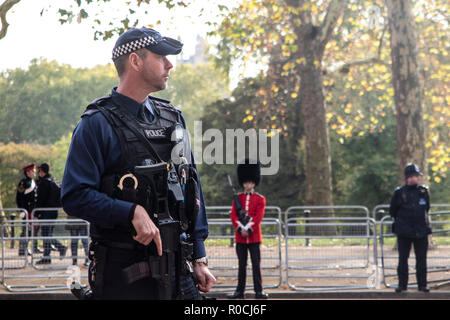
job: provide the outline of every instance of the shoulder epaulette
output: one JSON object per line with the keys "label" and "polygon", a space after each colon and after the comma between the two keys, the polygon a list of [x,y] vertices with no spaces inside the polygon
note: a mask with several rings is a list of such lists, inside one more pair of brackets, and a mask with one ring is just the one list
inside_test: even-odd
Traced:
{"label": "shoulder epaulette", "polygon": [[[170,105],[170,101],[165,99],[161,98],[154,97],[149,95],[149,97],[152,101],[157,102],[156,106],[161,108],[165,108],[170,110],[174,110],[180,113],[182,112],[181,109],[174,107],[171,103]],[[159,102],[161,103],[158,103]]]}
{"label": "shoulder epaulette", "polygon": [[165,99],[156,97],[149,95],[148,98],[152,100],[161,102],[165,103],[170,104],[170,100]]}
{"label": "shoulder epaulette", "polygon": [[89,116],[99,111],[98,108],[99,105],[103,105],[106,102],[112,97],[110,96],[105,96],[94,100],[90,103],[89,104],[86,109],[81,116],[82,118],[88,116]]}

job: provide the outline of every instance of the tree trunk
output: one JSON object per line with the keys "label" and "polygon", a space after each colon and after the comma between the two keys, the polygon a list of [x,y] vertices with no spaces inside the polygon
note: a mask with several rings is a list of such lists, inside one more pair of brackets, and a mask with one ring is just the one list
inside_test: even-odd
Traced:
{"label": "tree trunk", "polygon": [[329,148],[329,140],[328,129],[326,121],[325,101],[322,89],[322,71],[319,66],[315,66],[314,61],[321,61],[321,57],[317,58],[317,52],[308,49],[304,56],[307,62],[300,69],[300,91],[301,109],[305,135],[306,161],[306,205],[332,205],[331,163]]}
{"label": "tree trunk", "polygon": [[410,0],[386,0],[386,4],[388,9],[388,20],[391,37],[390,43],[391,47],[392,69],[392,74],[396,112],[397,130],[397,149],[399,169],[399,182],[403,185],[404,180],[403,170],[407,163],[412,162],[418,165],[424,174],[424,182],[427,183],[427,173],[425,139],[423,113],[421,99],[421,89],[419,77],[419,70],[417,56],[417,42]]}
{"label": "tree trunk", "polygon": [[[300,62],[297,67],[300,77],[300,94],[302,118],[304,126],[306,153],[305,173],[306,179],[306,205],[332,205],[331,164],[329,146],[329,139],[322,79],[322,60],[326,45],[330,39],[339,18],[343,13],[346,4],[346,0],[333,0],[329,3],[324,20],[320,25],[314,25],[311,11],[302,9],[306,3],[296,0],[284,0],[288,6],[297,7],[298,15],[293,17],[293,25],[297,38],[297,58]],[[300,25],[296,20],[301,21]]]}
{"label": "tree trunk", "polygon": [[[422,180],[426,185],[428,181],[428,170],[426,160],[425,133],[425,128],[423,116],[419,70],[417,55],[417,39],[415,30],[414,19],[412,13],[410,0],[386,0],[388,12],[388,20],[391,37],[390,43],[391,47],[392,70],[392,74],[396,111],[397,133],[397,149],[399,169],[398,179],[400,184],[404,184],[404,174],[403,170],[407,163],[413,162],[418,165],[424,175]],[[431,235],[429,235],[429,249],[435,248],[435,243]]]}

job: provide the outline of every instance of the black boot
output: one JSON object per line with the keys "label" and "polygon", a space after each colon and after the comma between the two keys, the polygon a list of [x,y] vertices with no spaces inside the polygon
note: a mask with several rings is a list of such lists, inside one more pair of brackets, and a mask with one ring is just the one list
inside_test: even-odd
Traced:
{"label": "black boot", "polygon": [[407,291],[407,289],[408,288],[404,287],[398,286],[400,287],[395,288],[395,292],[398,293],[400,293],[404,291]]}
{"label": "black boot", "polygon": [[431,290],[427,287],[419,287],[419,289],[418,290],[425,293],[429,293],[430,291]]}
{"label": "black boot", "polygon": [[51,264],[51,259],[47,258],[44,258],[36,262],[36,265]]}
{"label": "black boot", "polygon": [[66,254],[67,248],[66,246],[63,246],[58,249],[58,250],[60,254],[60,259],[63,259],[64,258]]}
{"label": "black boot", "polygon": [[244,299],[244,293],[240,291],[236,291],[232,294],[228,294],[227,297],[227,298],[232,299]]}
{"label": "black boot", "polygon": [[43,252],[43,250],[39,249],[37,243],[37,241],[34,241],[33,244],[33,253],[35,253],[42,254]]}
{"label": "black boot", "polygon": [[269,297],[269,295],[267,293],[263,292],[258,292],[256,293],[255,294],[255,298],[258,299],[268,299]]}

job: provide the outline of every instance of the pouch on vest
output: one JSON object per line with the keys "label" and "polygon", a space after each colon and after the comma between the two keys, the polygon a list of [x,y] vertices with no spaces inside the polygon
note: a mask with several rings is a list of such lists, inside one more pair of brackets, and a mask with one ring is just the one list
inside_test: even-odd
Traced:
{"label": "pouch on vest", "polygon": [[186,204],[185,208],[186,216],[190,222],[191,230],[195,224],[200,208],[200,203],[198,185],[197,176],[197,172],[194,167],[189,167],[189,177],[186,182],[186,186],[185,197]]}

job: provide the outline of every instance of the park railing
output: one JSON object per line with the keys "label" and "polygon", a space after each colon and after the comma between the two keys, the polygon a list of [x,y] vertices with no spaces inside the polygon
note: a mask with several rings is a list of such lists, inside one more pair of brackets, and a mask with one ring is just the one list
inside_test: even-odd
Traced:
{"label": "park railing", "polygon": [[[79,219],[51,219],[47,220],[41,219],[12,219],[2,221],[0,226],[1,248],[2,283],[9,292],[32,292],[62,290],[67,290],[69,282],[74,279],[82,283],[87,276],[87,265],[82,265],[87,259],[87,246],[89,239],[89,223]],[[40,208],[35,211],[42,211],[57,210],[57,208]],[[4,209],[10,211],[26,211],[22,209]],[[84,247],[80,251],[79,244],[80,239]],[[74,259],[78,260],[74,266]],[[17,242],[17,246],[12,244]]]}
{"label": "park railing", "polygon": [[[450,280],[450,210],[437,210],[430,213],[430,225],[432,230],[432,234],[429,238],[429,249],[427,255],[427,283],[442,283]],[[393,219],[389,216],[384,216],[380,222],[380,255],[383,279],[383,284],[389,288],[396,287],[398,284],[397,272],[398,256],[396,237],[392,232]],[[414,251],[412,247],[408,262],[409,270],[408,287],[417,287]],[[434,209],[439,208],[443,208],[443,206],[435,206]]]}
{"label": "park railing", "polygon": [[[377,287],[378,282],[389,288],[395,285],[398,255],[395,249],[395,237],[391,231],[392,221],[388,215],[388,205],[378,205],[372,211],[372,216],[365,206],[290,206],[284,213],[278,206],[267,206],[265,216],[261,226],[263,235],[261,250],[262,271],[264,288],[276,288],[283,282],[293,289],[307,291],[360,289]],[[32,216],[42,211],[58,211],[58,220],[44,220],[28,219],[26,210],[19,208],[0,209],[1,260],[2,282],[9,291],[42,291],[67,289],[66,280],[76,277],[86,278],[87,270],[82,268],[86,258],[85,245],[89,239],[88,222],[77,219],[70,219],[61,208],[40,208],[33,211]],[[231,291],[237,284],[238,263],[234,241],[234,229],[230,220],[230,206],[214,206],[206,208],[210,233],[206,243],[211,268],[218,281],[214,291]],[[450,204],[432,204],[430,218],[433,232],[428,257],[428,282],[441,284],[449,281],[450,261]],[[39,250],[50,248],[51,263],[40,263],[43,253],[34,250],[36,243]],[[252,289],[251,263],[248,263],[247,289]],[[56,240],[68,248],[61,260]],[[415,265],[412,252],[409,264],[413,274]],[[409,284],[414,285],[415,276],[411,276]],[[73,259],[77,259],[77,267],[73,266]]]}
{"label": "park railing", "polygon": [[[206,206],[206,210],[207,218],[210,219],[229,219],[230,217],[231,210],[231,206]],[[267,218],[273,218],[278,219],[282,224],[283,222],[282,217],[283,219],[283,217],[281,208],[277,206],[266,206],[265,211],[264,217]]]}
{"label": "park railing", "polygon": [[340,290],[376,288],[379,282],[379,274],[377,258],[376,225],[372,218],[366,217],[291,217],[287,216],[285,234],[286,280],[289,287],[295,290],[301,291]]}
{"label": "park railing", "polygon": [[[238,272],[238,261],[235,247],[229,241],[235,237],[234,230],[229,219],[216,219],[208,219],[209,229],[209,235],[205,245],[207,246],[209,266],[217,280],[217,282],[212,291],[232,291],[236,288]],[[261,252],[261,270],[263,281],[263,288],[274,288],[279,287],[282,281],[281,233],[282,234],[281,224],[279,220],[274,218],[264,218],[260,225],[264,236],[263,242],[260,248]],[[253,289],[253,285],[251,264],[247,264],[247,273],[246,290]]]}

